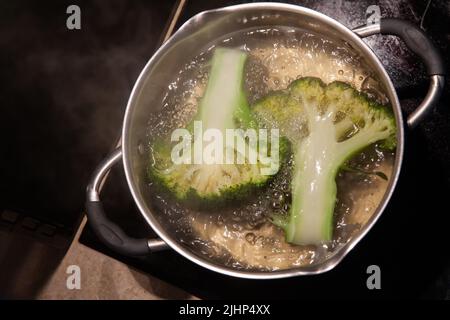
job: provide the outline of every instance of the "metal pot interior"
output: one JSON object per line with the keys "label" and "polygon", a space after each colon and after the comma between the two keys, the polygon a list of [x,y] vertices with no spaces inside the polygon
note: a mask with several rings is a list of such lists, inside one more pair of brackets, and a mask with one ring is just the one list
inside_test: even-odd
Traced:
{"label": "metal pot interior", "polygon": [[[142,214],[159,236],[175,250],[189,259],[207,268],[226,274],[240,277],[261,279],[286,277],[298,275],[321,273],[334,267],[356,244],[364,236],[381,214],[391,194],[397,180],[403,152],[403,133],[402,120],[398,100],[391,82],[383,67],[371,50],[351,31],[339,23],[328,17],[314,11],[297,6],[277,4],[250,4],[235,6],[199,14],[188,21],[158,50],[145,67],[136,83],[129,100],[124,121],[122,141],[123,145],[124,167],[131,192]],[[256,271],[242,271],[219,265],[195,254],[176,241],[164,225],[156,218],[157,210],[150,201],[151,197],[145,172],[148,161],[148,152],[141,152],[147,141],[146,132],[149,114],[161,112],[163,98],[168,86],[182,65],[191,60],[198,51],[198,47],[206,47],[215,39],[239,30],[267,26],[283,26],[300,28],[348,46],[356,55],[361,56],[363,61],[383,85],[383,90],[389,99],[396,117],[398,132],[397,137],[398,143],[394,168],[384,197],[373,215],[356,236],[325,262],[314,265],[292,269],[268,272]]]}

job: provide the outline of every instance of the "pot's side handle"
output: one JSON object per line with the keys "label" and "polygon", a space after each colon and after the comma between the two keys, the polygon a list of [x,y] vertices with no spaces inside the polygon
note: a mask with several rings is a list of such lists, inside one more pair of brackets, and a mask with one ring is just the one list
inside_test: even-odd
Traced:
{"label": "pot's side handle", "polygon": [[399,37],[404,41],[408,48],[422,58],[427,68],[427,72],[429,76],[436,75],[445,75],[445,69],[444,62],[438,49],[436,48],[431,40],[424,31],[412,23],[401,19],[385,18],[380,20],[380,33],[386,35],[395,35]]}
{"label": "pot's side handle", "polygon": [[109,156],[105,158],[95,171],[87,188],[86,201],[86,211],[89,223],[96,235],[104,244],[117,253],[129,256],[142,256],[152,252],[161,250],[167,248],[167,244],[163,240],[157,239],[138,239],[129,237],[120,227],[108,219],[104,211],[102,203],[99,197],[100,189],[106,178],[108,173],[113,165],[117,163],[122,157],[121,149],[119,148],[112,152]]}
{"label": "pot's side handle", "polygon": [[382,18],[378,24],[373,24],[356,28],[352,30],[361,37],[365,37],[380,33],[390,35],[395,35],[399,37],[404,41],[408,48],[419,56],[424,60],[430,80],[430,84],[428,92],[425,98],[414,112],[408,116],[407,122],[410,127],[414,127],[422,121],[427,116],[441,96],[444,87],[446,71],[444,61],[439,51],[434,45],[430,38],[417,26],[407,21],[393,18]]}

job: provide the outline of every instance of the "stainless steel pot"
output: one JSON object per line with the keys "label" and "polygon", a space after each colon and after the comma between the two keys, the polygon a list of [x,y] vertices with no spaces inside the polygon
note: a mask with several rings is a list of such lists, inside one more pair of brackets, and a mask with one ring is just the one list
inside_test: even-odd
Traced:
{"label": "stainless steel pot", "polygon": [[[404,40],[408,47],[424,60],[431,81],[428,93],[416,110],[406,120],[408,127],[414,127],[428,114],[440,96],[444,83],[444,67],[441,57],[429,39],[418,27],[405,21],[394,19],[383,19],[378,23],[351,30],[326,15],[299,6],[275,3],[256,3],[233,6],[201,13],[190,19],[157,51],[144,68],[136,82],[128,102],[123,125],[122,145],[105,159],[96,170],[87,189],[87,201],[86,205],[88,220],[99,238],[112,249],[122,254],[131,255],[145,255],[161,249],[171,248],[188,259],[208,269],[231,276],[258,279],[270,279],[323,273],[335,267],[365,235],[379,218],[390,198],[397,182],[403,158],[404,136],[403,118],[397,95],[392,83],[382,64],[373,52],[361,39],[374,34],[390,34],[398,36]],[[356,236],[330,258],[322,263],[293,269],[269,272],[256,272],[235,270],[224,266],[215,264],[191,252],[175,240],[156,219],[146,196],[145,175],[146,157],[138,152],[140,142],[145,141],[145,129],[149,113],[158,111],[161,107],[160,102],[166,86],[183,61],[187,61],[199,46],[203,46],[223,35],[243,29],[268,25],[287,26],[301,28],[340,41],[344,41],[356,52],[363,57],[381,83],[391,103],[398,126],[397,138],[398,144],[393,172],[386,192],[376,211],[368,222]],[[141,214],[161,239],[131,239],[116,225],[109,221],[104,213],[99,196],[99,189],[107,173],[121,158],[130,190]]]}

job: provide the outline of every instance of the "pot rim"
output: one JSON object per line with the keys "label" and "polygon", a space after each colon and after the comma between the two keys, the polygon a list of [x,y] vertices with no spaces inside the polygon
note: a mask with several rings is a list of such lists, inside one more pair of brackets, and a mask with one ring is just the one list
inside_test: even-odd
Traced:
{"label": "pot rim", "polygon": [[[127,104],[122,130],[122,145],[123,165],[127,182],[134,200],[145,220],[162,240],[178,253],[193,262],[207,269],[226,275],[240,278],[253,279],[278,279],[304,275],[312,275],[324,273],[336,267],[349,252],[354,248],[373,226],[382,214],[393,193],[399,177],[404,151],[404,132],[403,119],[396,91],[388,74],[376,55],[368,45],[357,35],[343,24],[324,14],[301,6],[288,4],[267,2],[240,4],[201,12],[189,19],[154,53],[141,72],[134,85]],[[159,222],[146,207],[138,194],[138,187],[135,183],[132,176],[131,161],[129,154],[128,132],[131,122],[131,112],[138,100],[140,92],[149,72],[165,51],[169,49],[174,42],[174,38],[188,25],[208,15],[213,14],[232,12],[247,9],[278,10],[307,15],[324,22],[358,43],[365,57],[373,61],[378,68],[378,72],[385,79],[380,79],[384,84],[389,94],[389,99],[397,122],[397,146],[394,166],[390,180],[383,198],[370,219],[354,237],[324,262],[308,266],[304,266],[281,270],[269,271],[246,271],[233,269],[210,262],[185,248],[177,241],[171,237],[159,226]]]}

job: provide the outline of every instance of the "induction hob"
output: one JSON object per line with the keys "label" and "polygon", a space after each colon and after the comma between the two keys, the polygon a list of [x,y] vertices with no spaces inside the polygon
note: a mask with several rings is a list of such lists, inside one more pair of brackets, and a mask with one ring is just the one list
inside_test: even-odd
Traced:
{"label": "induction hob", "polygon": [[[236,279],[214,273],[192,263],[171,250],[155,253],[143,258],[130,258],[116,254],[108,249],[97,240],[87,225],[83,231],[80,241],[123,262],[177,286],[201,298],[265,298],[269,299],[294,298],[449,298],[450,280],[450,256],[448,249],[450,242],[450,205],[448,199],[450,188],[450,111],[449,106],[450,97],[448,77],[444,96],[435,110],[416,130],[407,133],[404,162],[398,185],[390,202],[377,224],[346,258],[333,270],[322,275],[265,281]],[[287,2],[304,6],[329,15],[349,27],[363,25],[370,14],[369,5],[378,5],[382,17],[397,17],[421,24],[441,50],[448,66],[450,53],[450,4],[443,0],[433,0],[428,6],[426,1],[401,0],[397,1],[326,1],[299,0]],[[392,37],[376,36],[366,40],[386,67],[397,90],[405,115],[414,110],[426,93],[428,83],[422,63],[402,45],[391,45],[398,40]],[[122,167],[114,167],[102,193],[105,209],[111,219],[119,223],[128,234],[137,237],[151,237],[155,235],[138,212],[129,192]],[[245,2],[217,0],[213,1],[186,1],[176,26],[200,11]],[[368,290],[366,286],[367,267],[374,264],[380,266],[382,274],[382,290]]]}

